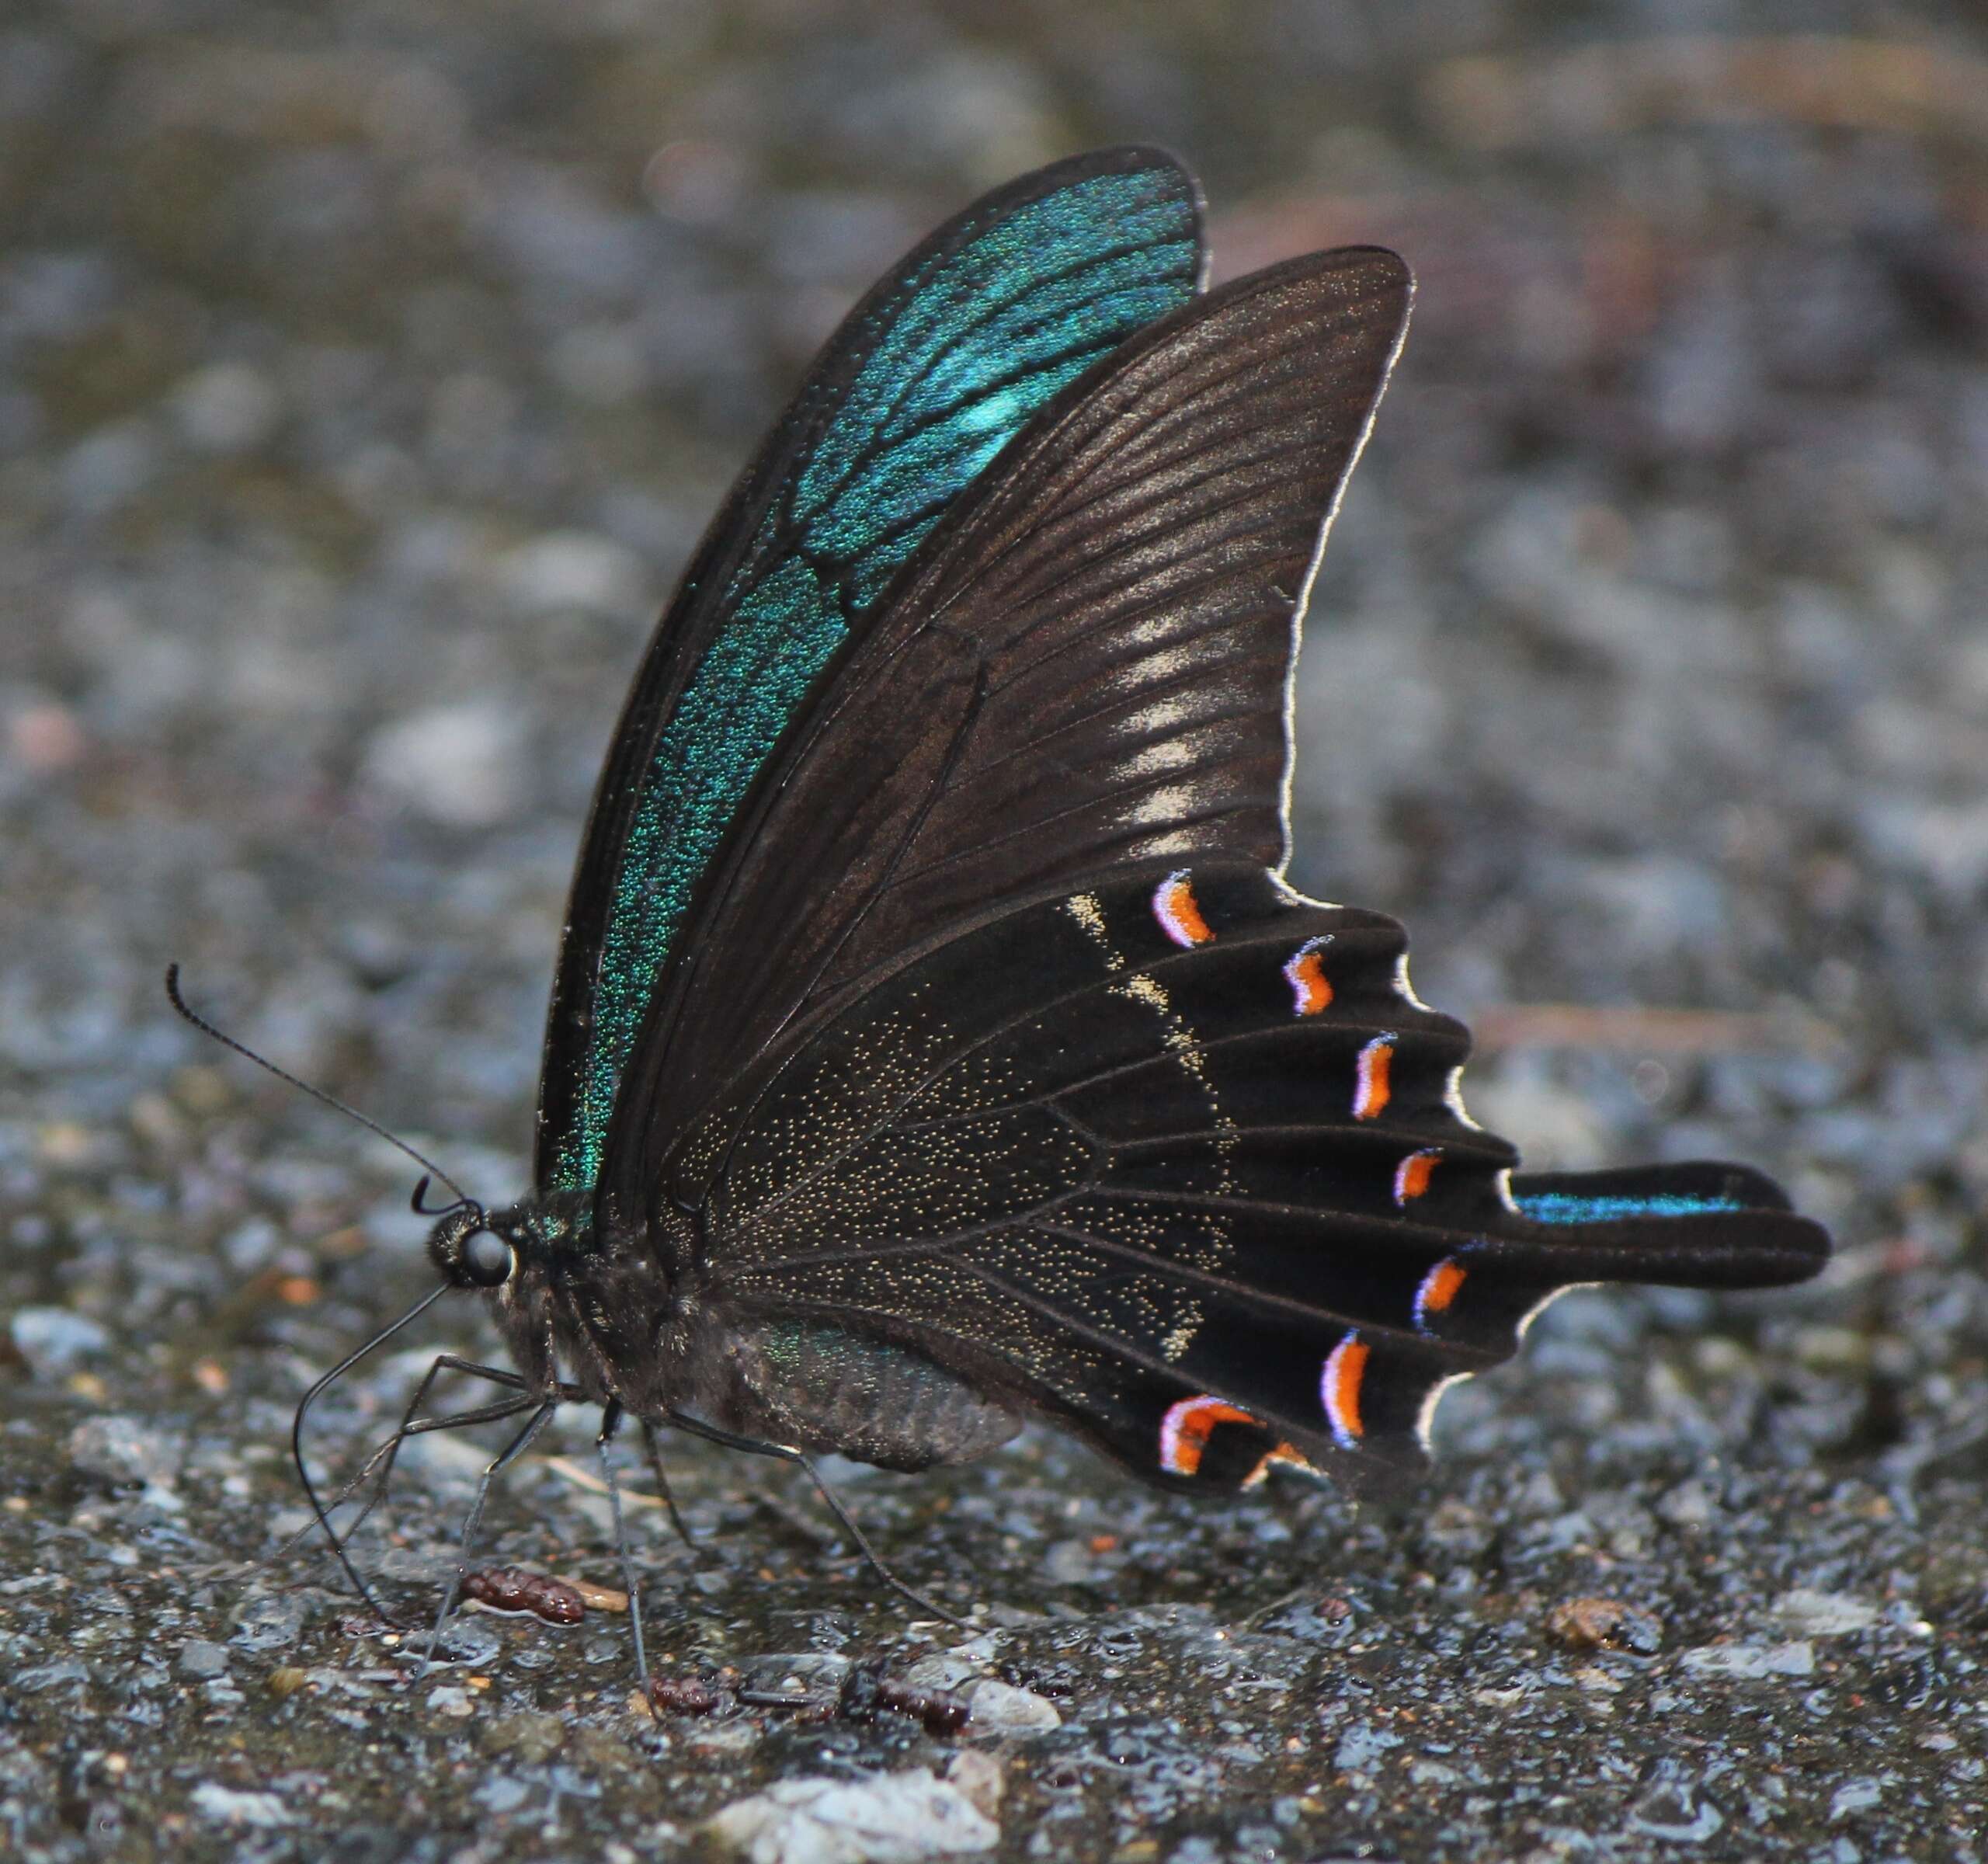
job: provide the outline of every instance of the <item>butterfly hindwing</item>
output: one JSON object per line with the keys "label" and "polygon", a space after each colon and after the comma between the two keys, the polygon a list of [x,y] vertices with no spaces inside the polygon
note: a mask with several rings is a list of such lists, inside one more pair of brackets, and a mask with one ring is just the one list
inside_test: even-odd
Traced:
{"label": "butterfly hindwing", "polygon": [[1512,1149],[1461,1115],[1454,1083],[1467,1045],[1460,1025],[1420,1006],[1402,982],[1403,934],[1382,916],[1298,900],[1261,868],[1222,864],[1109,878],[989,917],[879,980],[836,1015],[793,1033],[765,1073],[699,1126],[676,1190],[704,1208],[714,1313],[824,1323],[905,1347],[1058,1417],[1138,1471],[1201,1487],[1250,1480],[1279,1455],[1354,1479],[1422,1459],[1425,1410],[1443,1383],[1510,1356],[1529,1311],[1560,1286],[1590,1279],[1696,1279],[1699,1254],[1715,1245],[1731,1284],[1784,1280],[1813,1265],[1820,1233],[1785,1212],[1752,1208],[1741,1226],[1722,1206],[1662,1217],[1615,1212],[1595,1224],[1527,1219],[1505,1189]]}
{"label": "butterfly hindwing", "polygon": [[1039,409],[1091,364],[1194,294],[1202,273],[1198,195],[1191,176],[1163,154],[1128,148],[1082,156],[1028,176],[988,196],[923,242],[853,311],[819,356],[789,410],[719,513],[657,631],[616,732],[580,855],[548,1021],[540,1097],[538,1177],[541,1191],[569,1191],[594,1182],[620,1079],[663,966],[681,941],[694,894],[756,775],[826,666],[947,507]]}
{"label": "butterfly hindwing", "polygon": [[1215,291],[1141,334],[1069,392],[960,501],[867,628],[836,664],[766,773],[700,899],[697,940],[672,964],[623,1087],[604,1183],[625,1209],[658,1193],[683,1111],[716,1094],[801,1007],[830,995],[993,899],[1022,896],[1116,864],[1220,858],[1281,863],[1289,738],[1285,708],[1300,614],[1323,535],[1400,342],[1411,291],[1406,270],[1392,253],[1357,248],[1291,262]]}

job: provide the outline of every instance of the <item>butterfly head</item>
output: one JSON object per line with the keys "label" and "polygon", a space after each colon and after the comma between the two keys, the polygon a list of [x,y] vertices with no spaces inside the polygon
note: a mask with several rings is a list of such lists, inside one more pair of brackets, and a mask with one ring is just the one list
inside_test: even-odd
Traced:
{"label": "butterfly head", "polygon": [[429,1257],[447,1283],[466,1290],[491,1290],[504,1285],[516,1274],[520,1258],[516,1241],[494,1223],[491,1214],[474,1201],[467,1201],[443,1214],[431,1229],[427,1244]]}

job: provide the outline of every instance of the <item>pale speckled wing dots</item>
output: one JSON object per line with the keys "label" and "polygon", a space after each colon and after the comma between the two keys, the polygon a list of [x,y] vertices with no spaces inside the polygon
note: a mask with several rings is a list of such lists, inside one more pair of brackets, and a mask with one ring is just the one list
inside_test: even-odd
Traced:
{"label": "pale speckled wing dots", "polygon": [[556,1005],[547,1052],[549,1146],[541,1150],[544,1188],[572,1190],[594,1183],[623,1067],[698,885],[751,782],[832,656],[954,498],[1056,392],[1133,332],[1188,299],[1201,275],[1197,201],[1191,181],[1166,158],[1132,150],[1064,165],[971,210],[914,253],[900,273],[855,312],[818,362],[787,425],[805,429],[805,447],[759,495],[757,521],[718,592],[688,587],[678,607],[713,593],[725,617],[655,732],[604,875],[584,860],[580,885],[608,895],[596,962],[561,970],[562,994],[588,998],[582,1044],[558,1039],[576,1004]]}
{"label": "pale speckled wing dots", "polygon": [[[1302,901],[1259,867],[1214,864],[1107,879],[1082,893],[1017,906],[897,971],[793,1048],[772,1079],[709,1121],[734,1137],[706,1196],[725,1249],[712,1264],[713,1292],[748,1309],[874,1329],[1042,1407],[1148,1476],[1194,1487],[1251,1486],[1279,1463],[1322,1469],[1357,1484],[1420,1462],[1434,1393],[1511,1355],[1531,1311],[1570,1280],[1645,1280],[1744,1287],[1797,1278],[1819,1261],[1822,1240],[1757,1173],[1696,1164],[1571,1179],[1509,1180],[1514,1149],[1463,1116],[1455,1090],[1467,1032],[1416,1001],[1403,982],[1404,934],[1383,915]],[[1304,952],[1324,958],[1331,1000],[1293,997],[1288,969]],[[1371,1058],[1386,1044],[1385,1092]]]}

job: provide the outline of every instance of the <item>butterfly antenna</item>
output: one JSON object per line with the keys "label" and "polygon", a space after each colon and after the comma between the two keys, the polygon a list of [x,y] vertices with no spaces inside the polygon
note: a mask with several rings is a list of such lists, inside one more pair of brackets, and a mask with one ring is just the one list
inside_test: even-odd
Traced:
{"label": "butterfly antenna", "polygon": [[[456,1194],[458,1208],[474,1203],[446,1171],[378,1122],[332,1094],[299,1078],[218,1028],[188,1006],[179,990],[179,965],[169,964],[165,975],[165,993],[173,1009],[184,1020],[201,1032],[302,1093],[343,1115],[391,1145]],[[421,1190],[416,1191],[418,1208]]]}

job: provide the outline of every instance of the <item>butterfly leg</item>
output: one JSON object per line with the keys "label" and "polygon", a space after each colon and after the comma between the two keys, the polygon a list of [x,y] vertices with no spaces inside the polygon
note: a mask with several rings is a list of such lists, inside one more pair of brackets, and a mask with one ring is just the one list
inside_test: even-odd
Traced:
{"label": "butterfly leg", "polygon": [[[349,1526],[334,1544],[339,1548],[347,1547],[372,1511],[384,1501],[398,1455],[407,1438],[432,1431],[463,1428],[511,1417],[539,1402],[522,1376],[515,1372],[470,1361],[454,1354],[439,1355],[413,1390],[397,1430],[370,1455],[354,1478],[330,1503],[334,1508],[351,1497],[370,1477],[373,1489]],[[460,1372],[505,1387],[519,1396],[434,1419],[419,1419],[418,1414],[435,1381],[446,1372]]]}
{"label": "butterfly leg", "polygon": [[641,1421],[652,1475],[675,1531],[686,1547],[695,1549],[696,1543],[676,1504],[662,1459],[659,1435],[653,1423],[645,1417]]}
{"label": "butterfly leg", "polygon": [[603,1421],[596,1441],[597,1455],[610,1501],[616,1546],[627,1595],[638,1686],[646,1699],[649,1681],[642,1629],[641,1588],[626,1532],[621,1497],[610,1452],[624,1414],[620,1401],[610,1399],[604,1407]]}
{"label": "butterfly leg", "polygon": [[[292,1455],[317,1523],[326,1534],[335,1556],[362,1600],[386,1625],[398,1625],[352,1563],[346,1549],[353,1534],[383,1497],[398,1446],[435,1377],[452,1367],[478,1374],[498,1383],[522,1389],[525,1382],[516,1375],[444,1355],[439,1357],[419,1384],[403,1417],[401,1427],[332,1501],[334,1508],[348,1498],[366,1481],[384,1453],[387,1461],[374,1494],[343,1536],[335,1532],[311,1480],[304,1457],[302,1435],[304,1419],[313,1401],[350,1367],[422,1312],[440,1295],[438,1290],[317,1382],[301,1401],[292,1421]],[[483,1421],[487,1414],[508,1416],[523,1406],[508,1405],[491,1414],[487,1407],[461,1418],[460,1422]]]}
{"label": "butterfly leg", "polygon": [[[520,1395],[485,1406],[436,1417],[408,1421],[369,1458],[360,1471],[327,1503],[328,1511],[349,1500],[370,1479],[373,1488],[350,1526],[332,1541],[332,1549],[367,1605],[390,1627],[405,1629],[385,1608],[350,1564],[348,1550],[355,1535],[376,1507],[384,1500],[392,1466],[391,1455],[407,1438],[433,1431],[461,1428],[513,1417],[541,1402],[530,1393]],[[315,1524],[307,1524],[276,1550],[280,1553],[295,1545]],[[374,1473],[384,1459],[387,1467]]]}
{"label": "butterfly leg", "polygon": [[844,1505],[825,1482],[810,1455],[795,1448],[739,1435],[675,1410],[667,1414],[672,1424],[693,1435],[746,1453],[767,1455],[797,1465],[805,1469],[827,1506],[871,1567],[888,1586],[924,1612],[965,1632],[975,1628],[903,1581],[878,1555]]}
{"label": "butterfly leg", "polygon": [[523,1455],[552,1416],[561,1399],[557,1395],[541,1400],[524,1424],[485,1469],[461,1536],[456,1567],[434,1622],[415,1681],[419,1684],[432,1665],[443,1629],[467,1571],[470,1556],[492,1487],[497,1476]]}

